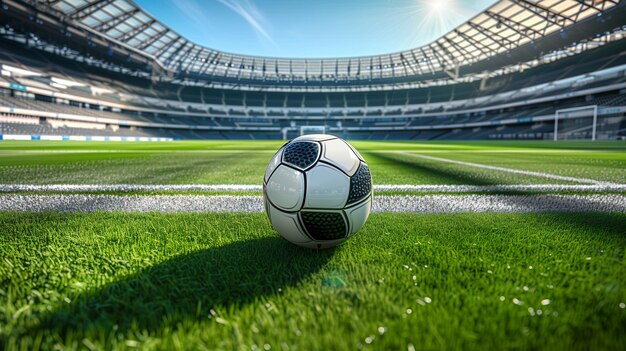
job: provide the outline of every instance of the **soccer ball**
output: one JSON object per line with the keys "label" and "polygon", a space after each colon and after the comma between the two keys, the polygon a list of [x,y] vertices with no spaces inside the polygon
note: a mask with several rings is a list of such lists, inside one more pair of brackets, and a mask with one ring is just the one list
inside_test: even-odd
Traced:
{"label": "soccer ball", "polygon": [[372,182],[369,168],[359,153],[348,142],[331,135],[313,134],[301,136],[287,143],[273,156],[265,173],[263,189],[265,208],[272,225],[282,237],[297,245],[312,248],[327,248],[336,246],[357,232],[365,223],[371,210],[372,202]]}

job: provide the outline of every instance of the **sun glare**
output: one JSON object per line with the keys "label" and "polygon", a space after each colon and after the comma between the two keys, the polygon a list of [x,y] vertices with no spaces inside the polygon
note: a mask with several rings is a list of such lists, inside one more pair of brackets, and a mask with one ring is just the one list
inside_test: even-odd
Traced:
{"label": "sun glare", "polygon": [[446,0],[426,0],[425,3],[427,7],[430,11],[428,12],[433,12],[438,14],[446,10],[450,5],[454,5],[454,1]]}
{"label": "sun glare", "polygon": [[411,32],[407,33],[407,38],[410,42],[407,44],[410,46],[423,45],[439,37],[471,17],[471,13],[464,9],[459,0],[413,0],[409,6],[403,9],[409,14],[415,17],[415,21]]}

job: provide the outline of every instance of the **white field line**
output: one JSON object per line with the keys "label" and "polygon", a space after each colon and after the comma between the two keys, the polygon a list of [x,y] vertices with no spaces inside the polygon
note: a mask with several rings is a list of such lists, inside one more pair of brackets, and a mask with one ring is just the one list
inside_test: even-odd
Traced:
{"label": "white field line", "polygon": [[[262,185],[238,184],[217,184],[213,185],[199,184],[113,184],[109,185],[91,184],[50,184],[46,185],[28,184],[0,184],[0,193],[15,192],[57,192],[61,193],[84,192],[130,192],[153,191],[211,191],[234,192],[257,192],[262,190]],[[484,185],[434,185],[424,184],[420,185],[400,184],[388,184],[374,185],[374,192],[431,192],[454,193],[481,192],[500,192],[523,191],[550,192],[558,192],[562,191],[575,192],[585,191],[590,192],[605,192],[626,191],[626,184],[601,183],[603,184],[510,184]]]}
{"label": "white field line", "polygon": [[453,153],[469,153],[473,154],[478,153],[493,154],[498,153],[529,154],[527,153],[548,154],[552,154],[556,153],[560,154],[567,153],[602,153],[623,152],[623,150],[615,149],[550,149],[547,148],[543,149],[465,149],[461,150],[449,149],[392,149],[394,150],[387,149],[383,150],[369,149],[363,149],[361,153],[366,153],[370,152],[375,153],[420,153],[418,154],[444,153],[448,154]]}
{"label": "white field line", "polygon": [[605,192],[626,191],[626,184],[600,184],[596,185],[568,184],[499,184],[495,185],[375,185],[373,190],[379,191],[414,192],[431,192],[454,193],[481,192],[500,192],[523,191],[550,192],[558,192],[562,191],[575,192],[585,191],[592,192]]}
{"label": "white field line", "polygon": [[[211,191],[234,192],[257,192],[262,190],[262,185],[238,184],[217,184],[213,185],[197,184],[113,184],[109,185],[91,184],[50,184],[46,185],[28,184],[0,184],[0,193],[15,192],[57,192],[61,193],[82,192],[130,192],[153,191]],[[550,192],[558,192],[562,191],[575,192],[585,191],[590,192],[605,192],[626,191],[626,184],[603,183],[603,184],[519,184],[477,185],[434,185],[424,184],[420,185],[400,184],[388,184],[374,185],[374,192],[432,192],[455,193],[480,192],[500,192],[523,191]]]}
{"label": "white field line", "polygon": [[[401,212],[418,213],[499,212],[514,213],[551,212],[613,212],[626,213],[626,196],[622,195],[429,195],[425,196],[374,196],[373,212]],[[121,196],[115,195],[74,195],[0,195],[0,211],[35,212],[55,211],[68,212],[116,211],[131,212],[264,212],[262,196],[214,196],[192,195]]]}
{"label": "white field line", "polygon": [[49,192],[123,192],[146,191],[213,191],[236,192],[245,192],[262,191],[262,185],[234,184],[218,184],[214,185],[198,184],[152,184],[113,184],[109,185],[97,184],[49,184],[45,185],[25,184],[0,184],[0,192],[34,191]]}
{"label": "white field line", "polygon": [[615,183],[600,181],[592,179],[556,175],[548,173],[531,171],[500,167],[456,160],[436,157],[413,153],[409,153],[403,152],[402,154],[425,159],[456,164],[472,167],[480,168],[511,173],[518,174],[541,177],[558,180],[575,182],[588,184],[607,185],[615,185]]}
{"label": "white field line", "polygon": [[[262,154],[269,153],[274,154],[278,149],[278,145],[276,150],[262,149],[192,149],[188,150],[162,149],[94,149],[49,149],[45,150],[41,149],[0,149],[0,154],[38,154],[61,153],[233,153]],[[603,153],[620,152],[624,150],[608,149],[505,149],[467,149],[463,150],[453,149],[396,149],[392,150],[386,149],[361,149],[361,153],[396,153],[400,152],[413,153],[485,153],[489,154],[494,153],[538,153],[542,154],[557,153],[592,153],[599,152]]]}
{"label": "white field line", "polygon": [[207,150],[197,149],[199,150],[193,150],[157,149],[90,149],[55,149],[45,150],[39,149],[33,150],[11,149],[0,149],[0,154],[42,154],[59,153],[63,154],[65,153],[69,154],[80,153],[145,153],[166,154],[189,153],[235,153],[258,154],[272,154],[272,155],[278,151],[278,146],[275,150],[243,149],[229,149]]}
{"label": "white field line", "polygon": [[247,192],[262,191],[262,185],[234,184],[218,184],[214,185],[198,184],[113,184],[109,185],[97,184],[49,184],[45,185],[27,184],[0,184],[0,192],[19,192],[23,191],[58,192],[123,192],[146,191],[213,191],[236,192]]}

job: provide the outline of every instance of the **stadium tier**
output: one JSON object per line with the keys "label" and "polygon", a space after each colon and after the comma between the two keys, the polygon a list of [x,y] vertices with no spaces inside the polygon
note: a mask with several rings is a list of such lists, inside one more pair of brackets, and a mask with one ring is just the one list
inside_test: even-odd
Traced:
{"label": "stadium tier", "polygon": [[626,137],[626,45],[625,4],[619,1],[500,1],[429,45],[403,52],[371,57],[308,60],[253,57],[225,53],[196,45],[167,27],[131,1],[62,0],[58,1],[2,0],[0,12],[0,129],[4,139],[54,137],[165,139],[286,139],[295,137],[308,128],[325,131],[349,139],[617,139]]}

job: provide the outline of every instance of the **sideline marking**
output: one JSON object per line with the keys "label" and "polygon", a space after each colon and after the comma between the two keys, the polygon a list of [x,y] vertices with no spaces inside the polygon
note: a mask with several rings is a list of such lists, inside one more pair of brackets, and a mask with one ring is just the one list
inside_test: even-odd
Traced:
{"label": "sideline marking", "polygon": [[[626,213],[626,195],[429,195],[425,196],[374,196],[373,212],[445,213],[467,212],[471,213],[484,212],[526,213],[545,212],[611,212]],[[243,196],[165,195],[148,196],[142,195],[121,196],[115,195],[75,195],[0,195],[0,211],[27,212],[44,212],[49,211],[72,212],[115,211],[132,212],[263,212],[264,208],[262,196]]]}
{"label": "sideline marking", "polygon": [[538,184],[497,184],[493,185],[378,185],[374,185],[374,191],[381,191],[416,192],[433,192],[456,193],[479,192],[500,192],[523,191],[556,192],[564,191],[575,192],[585,191],[594,192],[607,192],[626,191],[626,184]]}
{"label": "sideline marking", "polygon": [[607,182],[590,179],[556,175],[548,173],[521,170],[488,165],[469,162],[455,160],[412,153],[401,152],[400,154],[431,160],[456,164],[473,167],[499,171],[517,174],[527,175],[565,181],[569,181],[588,184],[605,185],[618,185],[615,183]]}
{"label": "sideline marking", "polygon": [[[0,192],[58,192],[62,193],[83,192],[118,192],[163,191],[213,191],[236,192],[255,192],[262,191],[262,185],[242,184],[151,184],[111,184],[107,185],[89,184],[47,184],[42,185],[32,184],[0,184]],[[447,185],[425,184],[414,185],[408,184],[386,184],[374,185],[374,191],[419,192],[439,192],[452,193],[530,191],[551,192],[567,191],[574,192],[582,191],[601,192],[626,191],[626,184],[601,183],[603,184],[509,184],[483,185]]]}

